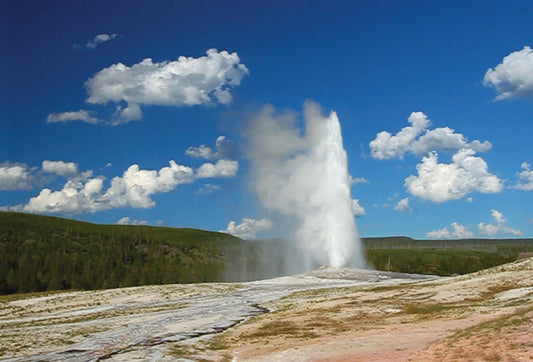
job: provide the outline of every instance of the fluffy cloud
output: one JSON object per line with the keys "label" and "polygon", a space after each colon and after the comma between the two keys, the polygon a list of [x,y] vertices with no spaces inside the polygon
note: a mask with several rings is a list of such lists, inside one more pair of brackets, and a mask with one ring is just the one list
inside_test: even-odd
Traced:
{"label": "fluffy cloud", "polygon": [[124,217],[120,219],[117,222],[118,225],[148,225],[148,221],[146,220],[131,220],[130,217]]}
{"label": "fluffy cloud", "polygon": [[209,147],[205,145],[201,144],[203,145],[201,145],[197,147],[190,146],[186,151],[186,155],[197,158],[208,159],[208,160],[214,158],[214,154],[213,150]]}
{"label": "fluffy cloud", "polygon": [[373,158],[380,159],[403,158],[404,154],[410,150],[412,144],[416,138],[429,124],[429,120],[425,114],[421,112],[412,112],[408,119],[411,126],[405,127],[394,136],[385,130],[377,134],[376,138],[370,142],[371,154]]}
{"label": "fluffy cloud", "polygon": [[452,236],[461,239],[471,238],[474,237],[474,233],[471,231],[466,227],[455,222],[453,223],[452,224],[453,229],[452,233]]}
{"label": "fluffy cloud", "polygon": [[46,123],[53,123],[73,121],[80,121],[93,124],[96,124],[101,122],[100,118],[95,117],[92,112],[85,110],[76,111],[57,113],[53,113],[47,116]]}
{"label": "fluffy cloud", "polygon": [[31,198],[29,202],[24,206],[23,210],[27,212],[37,212],[66,213],[70,214],[79,213],[87,211],[94,212],[107,209],[106,203],[100,201],[100,192],[103,186],[103,180],[99,179],[92,179],[86,182],[78,181],[67,181],[62,190],[54,191],[48,188],[42,189],[38,196]]}
{"label": "fluffy cloud", "polygon": [[366,211],[365,211],[364,207],[361,206],[359,200],[357,199],[352,199],[352,211],[354,215],[358,217],[366,215]]}
{"label": "fluffy cloud", "polygon": [[97,47],[100,43],[103,43],[114,39],[117,38],[117,34],[107,34],[103,33],[105,34],[100,34],[95,37],[91,42],[87,42],[86,44],[86,48],[93,49]]}
{"label": "fluffy cloud", "polygon": [[226,159],[233,160],[237,159],[238,155],[238,149],[234,143],[230,140],[229,140],[224,136],[219,136],[216,141],[216,152],[214,156],[219,159]]}
{"label": "fluffy cloud", "polygon": [[349,177],[351,185],[362,184],[366,184],[370,183],[366,178],[362,177],[355,177],[355,178],[350,175]]}
{"label": "fluffy cloud", "polygon": [[[175,61],[154,62],[149,57],[130,67],[120,63],[115,64],[100,71],[87,81],[85,85],[89,96],[87,102],[93,104],[105,104],[109,102],[118,103],[115,124],[142,119],[141,105],[188,106],[217,103],[228,104],[233,100],[229,91],[231,87],[239,85],[243,77],[250,73],[245,65],[240,63],[238,53],[219,52],[215,49],[207,50],[207,56],[196,58],[181,56]],[[120,102],[126,102],[126,107],[121,106]]]}
{"label": "fluffy cloud", "polygon": [[103,193],[103,178],[99,177],[87,179],[69,179],[61,190],[53,191],[47,188],[43,189],[38,196],[31,198],[28,204],[24,206],[24,211],[41,213],[43,212],[75,214],[85,212],[94,212],[130,206],[136,208],[152,208],[156,203],[150,198],[153,194],[171,191],[181,184],[193,182],[194,178],[194,171],[189,167],[179,165],[170,160],[170,165],[159,170],[142,170],[135,164],[129,167],[122,176],[113,178],[109,188]]}
{"label": "fluffy cloud", "polygon": [[46,160],[42,162],[42,170],[47,173],[52,173],[69,178],[78,175],[79,171],[78,170],[78,165],[72,162],[56,161],[52,161]]}
{"label": "fluffy cloud", "polygon": [[240,238],[245,239],[255,239],[256,235],[258,232],[270,229],[274,225],[270,220],[266,219],[257,220],[249,218],[244,218],[240,224],[236,225],[234,220],[229,222],[226,230],[221,230],[220,232],[228,233]]}
{"label": "fluffy cloud", "polygon": [[448,239],[450,238],[465,239],[474,237],[474,233],[472,232],[466,227],[453,221],[452,226],[452,232],[446,227],[442,229],[431,231],[426,234],[426,238],[435,239]]}
{"label": "fluffy cloud", "polygon": [[453,152],[460,149],[465,148],[471,149],[477,152],[485,152],[491,149],[491,143],[487,141],[481,142],[478,140],[468,143],[464,136],[461,134],[448,127],[440,127],[435,129],[426,131],[422,136],[412,143],[410,148],[413,153],[417,155],[422,155],[434,150],[438,150],[448,152]]}
{"label": "fluffy cloud", "polygon": [[198,168],[196,175],[197,178],[206,178],[235,177],[238,170],[238,161],[229,160],[221,159],[223,160],[218,160],[215,164],[211,163],[205,163]]}
{"label": "fluffy cloud", "polygon": [[33,188],[34,179],[31,168],[30,170],[26,164],[19,164],[5,163],[0,166],[0,191],[27,190]]}
{"label": "fluffy cloud", "polygon": [[103,196],[103,200],[108,200],[109,204],[115,208],[129,206],[136,208],[147,208],[152,207],[156,204],[151,198],[152,194],[168,192],[174,189],[179,185],[194,182],[193,170],[189,167],[180,165],[171,159],[169,166],[161,168],[159,171],[153,170],[142,170],[135,164],[129,167],[124,173],[122,177],[116,177],[112,179],[110,187]]}
{"label": "fluffy cloud", "polygon": [[395,135],[385,131],[378,133],[375,139],[370,142],[371,156],[376,159],[389,159],[398,158],[402,159],[408,151],[416,155],[421,155],[426,154],[431,151],[441,151],[452,152],[464,148],[471,149],[477,152],[484,152],[489,150],[492,146],[489,141],[482,142],[475,140],[469,144],[463,135],[448,127],[441,127],[429,130],[427,128],[431,122],[423,112],[412,112],[407,121],[412,125],[405,127]]}
{"label": "fluffy cloud", "polygon": [[514,98],[528,98],[533,97],[533,51],[529,46],[525,46],[522,50],[513,52],[503,58],[503,61],[494,68],[489,68],[486,73],[483,81],[485,86],[492,87],[498,94],[495,99],[500,100]]}
{"label": "fluffy cloud", "polygon": [[433,239],[447,239],[451,238],[451,234],[447,227],[440,229],[427,232],[426,234],[426,238]]}
{"label": "fluffy cloud", "polygon": [[402,198],[394,208],[396,210],[402,212],[408,213],[412,211],[410,207],[409,206],[409,199],[407,198]]}
{"label": "fluffy cloud", "polygon": [[510,234],[516,236],[522,236],[522,232],[519,230],[511,228],[506,225],[507,221],[501,212],[497,210],[493,209],[491,213],[494,223],[490,223],[486,224],[482,222],[478,223],[478,227],[480,234],[490,236],[494,236],[498,234]]}
{"label": "fluffy cloud", "polygon": [[237,148],[233,142],[229,140],[224,136],[219,136],[216,141],[215,146],[215,151],[210,147],[203,144],[197,147],[192,146],[187,149],[185,153],[189,156],[197,158],[208,159],[206,160],[215,159],[226,159],[233,160],[237,158],[238,154]]}
{"label": "fluffy cloud", "polygon": [[[123,174],[112,179],[108,188],[104,188],[105,177],[101,176],[93,177],[93,171],[80,172],[76,163],[70,162],[45,160],[42,164],[42,172],[64,176],[67,180],[62,189],[54,191],[49,188],[42,189],[38,195],[31,198],[26,205],[4,206],[1,210],[9,210],[42,213],[54,213],[77,214],[87,212],[91,213],[118,208],[128,207],[139,208],[149,208],[155,205],[152,196],[156,194],[170,192],[181,184],[191,183],[198,179],[205,178],[223,178],[234,177],[238,169],[238,162],[230,160],[220,160],[215,163],[205,163],[195,170],[190,167],[180,165],[171,159],[169,166],[163,167],[159,170],[143,170],[136,164],[131,165]],[[6,164],[0,167],[0,190],[12,190],[29,189],[34,183],[40,172],[29,168],[25,165],[13,164]],[[197,193],[207,194],[222,188],[218,186],[208,184]]]}
{"label": "fluffy cloud", "polygon": [[519,178],[520,178],[519,182],[513,188],[522,190],[533,191],[533,170],[530,169],[530,164],[524,161],[521,165],[522,170],[523,171],[519,173]]}
{"label": "fluffy cloud", "polygon": [[470,149],[461,149],[454,155],[450,164],[438,163],[437,152],[432,152],[424,157],[421,163],[417,165],[418,176],[411,175],[405,179],[405,186],[412,195],[427,200],[438,203],[460,199],[471,192],[478,191],[484,193],[499,193],[503,188],[502,183],[498,177],[488,172],[488,167],[486,163],[482,158],[474,156],[475,152]]}

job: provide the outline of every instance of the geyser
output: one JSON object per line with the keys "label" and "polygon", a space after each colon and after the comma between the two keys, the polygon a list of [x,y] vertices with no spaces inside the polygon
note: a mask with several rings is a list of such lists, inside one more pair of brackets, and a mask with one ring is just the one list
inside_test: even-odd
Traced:
{"label": "geyser", "polygon": [[251,166],[251,184],[261,203],[269,212],[280,215],[292,226],[293,238],[298,244],[301,255],[293,260],[303,260],[307,269],[326,264],[335,267],[349,266],[366,267],[365,260],[352,209],[351,186],[347,162],[347,155],[343,145],[340,123],[336,113],[332,112],[326,117],[317,103],[306,101],[303,108],[305,132],[301,132],[297,115],[292,112],[278,114],[272,106],[265,106],[258,115],[254,117],[245,135],[250,144],[247,153]]}

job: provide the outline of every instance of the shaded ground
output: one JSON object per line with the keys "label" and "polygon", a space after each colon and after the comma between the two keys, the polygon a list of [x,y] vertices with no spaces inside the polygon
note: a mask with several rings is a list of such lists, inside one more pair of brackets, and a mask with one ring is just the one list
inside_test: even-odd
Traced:
{"label": "shaded ground", "polygon": [[475,360],[498,361],[530,360],[533,355],[533,258],[460,277],[419,280],[417,276],[343,269],[323,269],[305,275],[241,284],[208,284],[141,287],[91,292],[75,292],[36,296],[0,297],[0,357],[24,360],[92,360],[103,358],[118,360],[174,360],[178,358],[193,360],[274,361],[432,360],[436,361]]}

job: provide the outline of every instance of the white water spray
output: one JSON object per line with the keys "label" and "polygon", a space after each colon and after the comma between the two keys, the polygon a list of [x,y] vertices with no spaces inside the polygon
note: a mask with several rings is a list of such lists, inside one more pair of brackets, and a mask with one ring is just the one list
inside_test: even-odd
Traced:
{"label": "white water spray", "polygon": [[254,118],[246,135],[250,143],[248,154],[252,169],[252,186],[258,196],[261,203],[271,212],[279,214],[289,219],[294,228],[294,237],[299,244],[307,268],[325,264],[335,267],[341,267],[349,264],[356,267],[366,267],[361,244],[352,210],[351,186],[347,163],[347,156],[343,144],[340,123],[335,111],[327,117],[323,116],[319,105],[309,101],[304,104],[305,133],[302,135],[298,127],[298,119],[294,113],[276,114],[274,108],[270,106],[264,107],[258,116]]}

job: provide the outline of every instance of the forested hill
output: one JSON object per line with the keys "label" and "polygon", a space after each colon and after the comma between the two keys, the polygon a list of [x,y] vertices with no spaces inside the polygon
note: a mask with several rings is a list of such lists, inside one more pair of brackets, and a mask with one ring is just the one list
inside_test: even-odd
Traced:
{"label": "forested hill", "polygon": [[224,272],[231,255],[239,252],[247,242],[228,234],[191,229],[180,229],[144,226],[112,225],[100,225],[53,217],[11,212],[0,212],[0,294],[67,289],[96,289],[151,284],[157,284],[220,281],[224,279]]}
{"label": "forested hill", "polygon": [[[72,289],[82,289],[86,290],[154,284],[255,280],[303,272],[304,257],[298,245],[281,239],[246,241],[227,234],[193,229],[181,229],[161,227],[116,225],[101,225],[54,217],[10,212],[0,212],[0,294]],[[533,239],[416,240],[400,236],[380,238],[363,238],[367,259],[370,265],[381,270],[411,273],[447,275],[468,273],[515,260],[520,252],[533,251]],[[319,264],[309,266],[317,268]]]}

